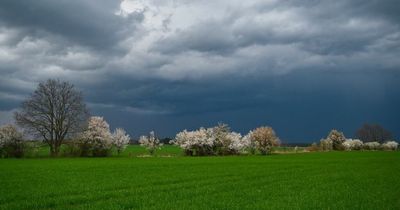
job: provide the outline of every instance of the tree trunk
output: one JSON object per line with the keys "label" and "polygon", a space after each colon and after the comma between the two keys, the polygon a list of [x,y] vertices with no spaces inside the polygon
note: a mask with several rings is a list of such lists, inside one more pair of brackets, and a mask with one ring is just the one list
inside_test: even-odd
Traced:
{"label": "tree trunk", "polygon": [[51,144],[50,147],[50,153],[51,157],[57,157],[59,153],[59,146]]}

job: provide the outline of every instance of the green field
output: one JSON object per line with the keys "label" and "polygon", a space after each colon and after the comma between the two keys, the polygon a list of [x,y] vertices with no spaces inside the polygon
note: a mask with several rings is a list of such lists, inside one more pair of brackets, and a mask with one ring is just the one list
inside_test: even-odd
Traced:
{"label": "green field", "polygon": [[132,145],[122,156],[105,158],[56,158],[0,159],[0,209],[400,209],[400,152],[333,152],[285,154],[266,156],[195,157],[182,157],[179,148],[170,146],[158,152],[158,157],[137,157],[145,154],[144,149]]}

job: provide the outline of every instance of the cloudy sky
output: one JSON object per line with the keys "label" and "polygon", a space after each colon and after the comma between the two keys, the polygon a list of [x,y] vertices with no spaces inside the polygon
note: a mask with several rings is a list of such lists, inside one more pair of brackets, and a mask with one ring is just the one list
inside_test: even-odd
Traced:
{"label": "cloudy sky", "polygon": [[341,130],[350,138],[364,122],[378,123],[390,130],[399,138],[400,131],[400,3],[396,0],[306,0],[302,1],[286,0],[160,0],[31,0],[27,1],[1,0],[0,5],[0,124],[11,122],[13,113],[39,82],[49,78],[57,78],[71,82],[83,91],[92,114],[104,116],[113,128],[122,126],[134,137],[154,129],[161,136],[173,136],[179,130],[214,125],[219,122],[228,123],[234,130],[244,133],[257,126],[271,125],[284,142],[315,141],[326,135],[333,127]]}

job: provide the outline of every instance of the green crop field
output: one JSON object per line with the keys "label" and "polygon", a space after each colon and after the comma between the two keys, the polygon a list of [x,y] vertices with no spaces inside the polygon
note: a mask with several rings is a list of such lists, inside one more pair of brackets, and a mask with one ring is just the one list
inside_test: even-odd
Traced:
{"label": "green crop field", "polygon": [[136,146],[130,146],[123,155],[109,158],[54,158],[0,159],[0,209],[400,209],[400,152],[324,152],[289,154],[281,154],[266,156],[193,157],[183,157],[178,148],[171,146],[159,151],[157,157],[141,157],[146,151]]}

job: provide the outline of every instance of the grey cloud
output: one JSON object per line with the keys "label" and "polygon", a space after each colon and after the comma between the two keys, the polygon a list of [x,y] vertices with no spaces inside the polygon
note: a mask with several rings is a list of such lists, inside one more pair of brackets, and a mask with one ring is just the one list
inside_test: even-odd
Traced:
{"label": "grey cloud", "polygon": [[119,9],[119,1],[51,1],[47,0],[31,1],[18,1],[5,0],[0,3],[0,123],[9,120],[10,114],[35,87],[38,82],[48,78],[58,78],[69,81],[82,90],[93,114],[106,116],[111,125],[124,127],[136,136],[155,128],[162,135],[172,135],[180,129],[212,125],[220,121],[228,122],[241,133],[257,126],[267,124],[274,126],[283,139],[296,140],[318,139],[334,126],[343,129],[350,137],[357,126],[365,121],[379,122],[398,133],[399,101],[400,34],[399,15],[394,11],[398,7],[396,1],[347,1],[343,0],[335,1],[235,1],[231,0],[203,1],[142,1],[144,7],[126,16],[114,15]]}
{"label": "grey cloud", "polygon": [[6,0],[0,2],[0,12],[1,22],[7,26],[23,28],[26,32],[32,35],[40,36],[43,31],[51,33],[60,36],[77,43],[97,48],[109,48],[114,46],[125,35],[126,29],[133,26],[134,21],[140,23],[143,19],[143,15],[135,13],[128,18],[123,18],[114,14],[119,8],[120,1],[111,1],[103,0],[99,1],[77,0],[69,1],[71,0],[53,1],[46,0],[32,1],[20,1]]}

